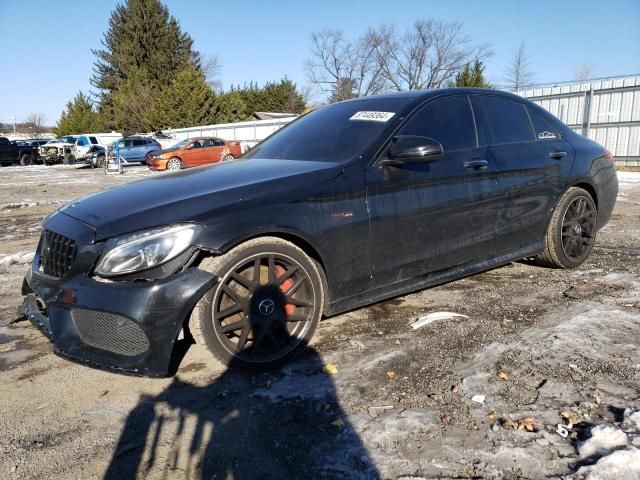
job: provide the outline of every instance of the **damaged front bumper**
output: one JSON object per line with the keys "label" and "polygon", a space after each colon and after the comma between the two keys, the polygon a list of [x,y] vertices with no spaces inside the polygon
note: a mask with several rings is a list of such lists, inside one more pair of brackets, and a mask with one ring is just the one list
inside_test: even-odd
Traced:
{"label": "damaged front bumper", "polygon": [[55,353],[67,358],[96,367],[147,376],[167,376],[170,372],[170,362],[175,342],[186,318],[197,301],[218,279],[212,275],[196,268],[191,268],[170,278],[148,282],[105,283],[96,281],[86,276],[80,276],[61,284],[45,277],[32,270],[27,273],[23,286],[24,301],[23,306],[24,315],[53,342]]}
{"label": "damaged front bumper", "polygon": [[100,250],[93,243],[93,231],[86,225],[63,214],[58,214],[46,220],[44,228],[50,228],[78,242],[78,254],[72,268],[59,279],[46,274],[41,269],[41,252],[38,246],[31,269],[26,274],[22,289],[24,299],[22,313],[53,342],[55,354],[96,367],[145,376],[165,376],[170,374],[171,358],[175,343],[185,320],[196,303],[218,280],[216,276],[194,267],[164,278],[145,281],[102,281],[87,275]]}

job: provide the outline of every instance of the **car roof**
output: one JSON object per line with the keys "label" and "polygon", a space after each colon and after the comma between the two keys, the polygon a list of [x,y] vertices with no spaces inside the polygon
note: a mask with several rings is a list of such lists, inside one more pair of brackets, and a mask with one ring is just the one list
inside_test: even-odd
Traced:
{"label": "car roof", "polygon": [[515,98],[523,100],[523,98],[512,93],[500,90],[484,88],[462,87],[448,87],[446,88],[415,90],[381,94],[355,98],[347,101],[348,102],[355,102],[368,99],[405,98],[409,101],[414,100],[425,100],[432,96],[437,96],[452,93],[457,93],[476,94],[480,93],[496,95],[501,95]]}

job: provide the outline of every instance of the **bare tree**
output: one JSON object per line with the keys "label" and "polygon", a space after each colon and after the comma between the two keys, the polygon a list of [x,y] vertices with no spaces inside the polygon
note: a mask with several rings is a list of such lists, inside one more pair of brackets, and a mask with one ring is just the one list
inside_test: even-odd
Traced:
{"label": "bare tree", "polygon": [[47,119],[46,115],[40,112],[31,113],[26,117],[25,122],[32,130],[34,137],[38,137],[46,129],[45,123]]}
{"label": "bare tree", "polygon": [[219,78],[222,70],[222,65],[219,57],[215,54],[207,54],[199,51],[201,66],[202,70],[208,83],[214,90],[219,91],[222,89],[222,83]]}
{"label": "bare tree", "polygon": [[470,37],[463,32],[462,24],[458,22],[445,22],[433,20],[419,20],[401,34],[393,25],[382,26],[376,29],[369,29],[366,35],[366,43],[374,48],[376,63],[381,70],[387,89],[400,91],[444,87],[470,62],[485,60],[493,54],[488,45],[476,46],[472,44]]}
{"label": "bare tree", "polygon": [[[374,48],[366,42],[364,38],[354,42],[346,40],[342,31],[325,29],[312,34],[311,58],[307,61],[306,70],[310,82],[319,86],[323,92],[330,92],[336,101],[345,99],[344,94],[348,98],[379,93],[383,87],[380,67],[375,60]],[[345,89],[344,85],[349,85],[351,89]]]}
{"label": "bare tree", "polygon": [[514,91],[518,91],[528,87],[534,84],[534,76],[530,66],[531,59],[526,50],[525,44],[523,42],[513,54],[512,62],[506,69],[504,79],[507,87]]}
{"label": "bare tree", "polygon": [[574,72],[574,80],[582,82],[589,80],[595,77],[595,69],[593,65],[584,63],[577,67]]}

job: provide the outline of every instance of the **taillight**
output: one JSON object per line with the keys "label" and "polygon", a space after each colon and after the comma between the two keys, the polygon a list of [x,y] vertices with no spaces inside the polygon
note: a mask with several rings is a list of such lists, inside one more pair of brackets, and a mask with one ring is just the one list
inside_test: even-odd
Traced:
{"label": "taillight", "polygon": [[614,158],[612,154],[609,150],[605,148],[603,152],[603,156],[609,161],[613,164],[614,162]]}

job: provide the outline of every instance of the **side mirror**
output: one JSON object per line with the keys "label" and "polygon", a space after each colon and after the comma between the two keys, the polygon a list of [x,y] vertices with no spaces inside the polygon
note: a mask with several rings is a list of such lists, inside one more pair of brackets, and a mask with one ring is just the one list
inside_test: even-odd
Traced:
{"label": "side mirror", "polygon": [[381,164],[394,165],[401,165],[407,163],[428,163],[437,161],[441,159],[443,154],[443,150],[442,146],[438,141],[428,137],[408,135],[401,135],[393,138],[388,153],[388,159],[383,160]]}

